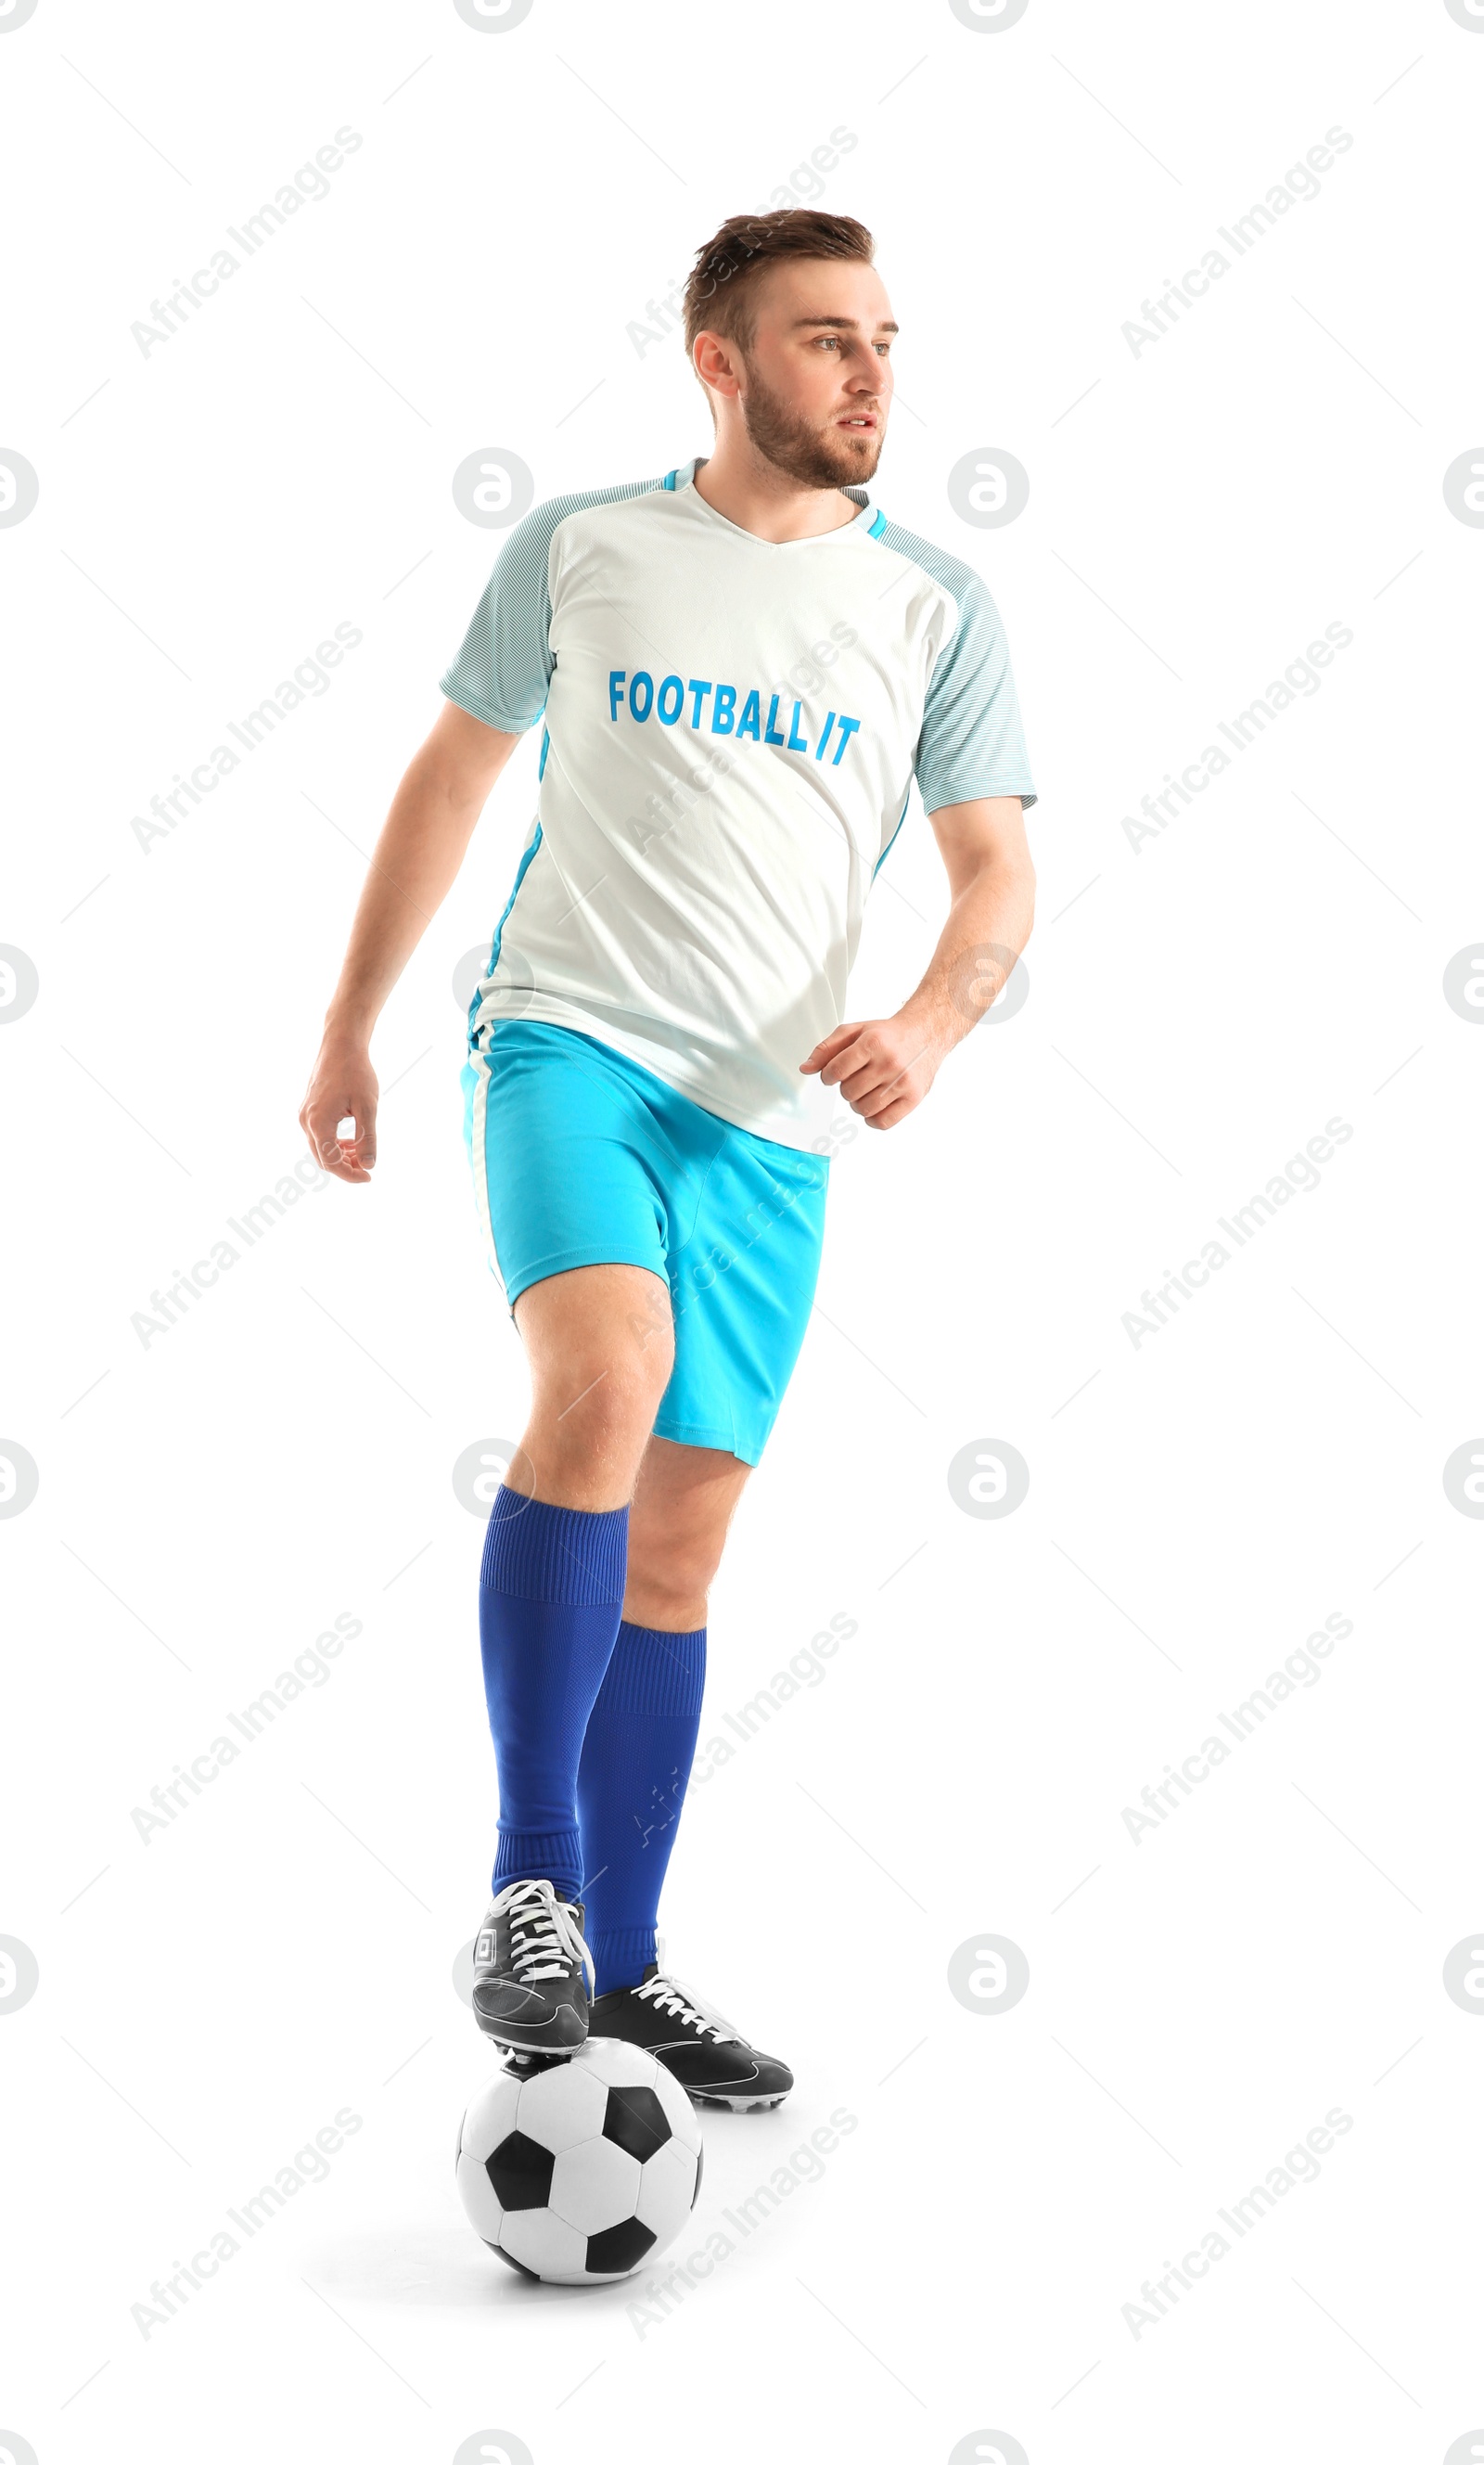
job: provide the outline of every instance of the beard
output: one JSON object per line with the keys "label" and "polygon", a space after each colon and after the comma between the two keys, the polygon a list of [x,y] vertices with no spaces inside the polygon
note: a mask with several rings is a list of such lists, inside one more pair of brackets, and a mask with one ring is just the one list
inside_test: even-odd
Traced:
{"label": "beard", "polygon": [[884,440],[884,419],[878,406],[874,411],[879,425],[873,431],[847,431],[831,424],[819,428],[794,411],[755,373],[749,372],[747,389],[741,399],[745,431],[754,448],[765,459],[802,485],[825,489],[869,481],[877,468]]}

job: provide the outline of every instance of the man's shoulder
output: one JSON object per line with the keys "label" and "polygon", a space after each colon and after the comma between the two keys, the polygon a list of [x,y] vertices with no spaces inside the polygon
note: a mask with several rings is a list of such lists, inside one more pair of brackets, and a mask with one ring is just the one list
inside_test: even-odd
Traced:
{"label": "man's shoulder", "polygon": [[645,501],[664,497],[671,475],[663,474],[642,479],[565,494],[546,500],[532,509],[509,535],[512,546],[518,540],[525,551],[547,551],[560,530],[564,548],[573,540],[601,533],[614,522],[621,522]]}
{"label": "man's shoulder", "polygon": [[993,603],[982,576],[972,566],[899,523],[886,518],[875,538],[879,547],[915,566],[948,595],[960,619],[972,611],[994,615]]}

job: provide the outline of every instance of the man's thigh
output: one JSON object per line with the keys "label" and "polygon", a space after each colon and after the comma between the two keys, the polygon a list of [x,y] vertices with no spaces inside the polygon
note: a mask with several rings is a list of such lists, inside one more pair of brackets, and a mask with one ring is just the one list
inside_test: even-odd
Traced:
{"label": "man's thigh", "polygon": [[549,1423],[577,1414],[576,1427],[554,1432],[565,1463],[578,1430],[632,1418],[633,1398],[653,1393],[655,1409],[644,1426],[679,1448],[758,1462],[789,1380],[813,1300],[829,1170],[825,1159],[762,1140],[710,1115],[652,1075],[580,1033],[515,1021],[501,1025],[465,1071],[475,1173],[515,1319],[531,1351],[539,1412]]}
{"label": "man's thigh", "polygon": [[590,1369],[631,1381],[636,1370],[662,1393],[673,1362],[674,1335],[669,1288],[663,1272],[618,1262],[604,1262],[553,1274],[524,1287],[512,1309],[537,1386],[561,1387],[574,1372]]}

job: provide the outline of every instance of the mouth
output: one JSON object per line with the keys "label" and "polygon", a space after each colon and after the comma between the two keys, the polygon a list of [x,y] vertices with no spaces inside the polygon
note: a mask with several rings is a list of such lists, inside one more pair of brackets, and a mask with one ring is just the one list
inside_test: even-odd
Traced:
{"label": "mouth", "polygon": [[848,414],[836,422],[837,426],[846,430],[868,433],[875,431],[879,423],[875,414]]}

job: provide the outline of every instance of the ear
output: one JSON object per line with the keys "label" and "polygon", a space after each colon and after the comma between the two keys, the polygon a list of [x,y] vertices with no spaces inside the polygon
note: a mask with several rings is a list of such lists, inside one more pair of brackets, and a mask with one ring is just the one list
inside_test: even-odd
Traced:
{"label": "ear", "polygon": [[741,355],[731,339],[706,329],[697,336],[693,350],[693,364],[701,382],[713,392],[734,399],[740,392]]}

